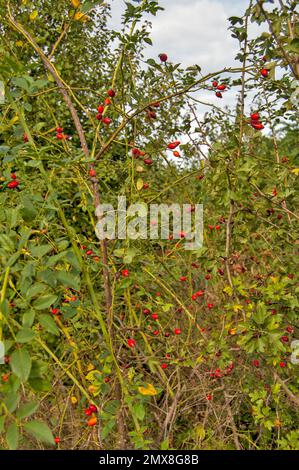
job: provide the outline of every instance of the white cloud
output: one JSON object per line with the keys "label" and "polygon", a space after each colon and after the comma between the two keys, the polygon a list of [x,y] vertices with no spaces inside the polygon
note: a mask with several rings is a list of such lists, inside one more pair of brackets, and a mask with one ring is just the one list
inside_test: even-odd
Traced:
{"label": "white cloud", "polygon": [[152,37],[155,51],[166,51],[174,62],[179,62],[187,66],[196,63],[202,67],[203,71],[209,71],[220,68],[227,65],[231,65],[237,46],[236,41],[233,40],[227,30],[227,18],[230,14],[224,3],[214,0],[193,0],[186,3],[167,0],[161,3],[167,8],[157,16],[153,21]]}
{"label": "white cloud", "polygon": [[[175,63],[181,63],[184,67],[195,64],[201,65],[203,74],[218,71],[225,67],[237,66],[241,64],[233,60],[239,48],[238,41],[231,37],[231,33],[228,29],[229,25],[228,18],[232,16],[242,16],[248,6],[248,0],[160,0],[160,5],[166,9],[158,12],[156,17],[150,16],[149,19],[152,23],[152,30],[151,37],[153,41],[153,47],[149,46],[145,52],[146,58],[152,57],[156,59],[160,52],[164,52],[168,54],[170,60]],[[221,107],[226,106],[234,106],[236,99],[236,90],[226,92],[222,100],[215,97],[212,92],[200,93],[200,97]],[[124,0],[113,0],[112,4],[113,26],[118,28],[120,24],[120,16],[125,7]],[[250,24],[250,30],[251,36],[257,33],[260,29],[255,25]],[[203,107],[198,106],[204,111]]]}

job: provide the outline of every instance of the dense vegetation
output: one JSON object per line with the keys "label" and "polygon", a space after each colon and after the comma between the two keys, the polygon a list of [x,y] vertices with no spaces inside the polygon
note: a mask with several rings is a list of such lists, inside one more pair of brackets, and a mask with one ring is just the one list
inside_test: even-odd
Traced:
{"label": "dense vegetation", "polygon": [[[5,102],[1,104],[0,187],[0,263],[1,289],[0,338],[5,344],[5,363],[0,366],[0,445],[2,449],[139,449],[298,449],[296,378],[298,367],[293,343],[297,332],[298,284],[296,275],[297,237],[298,123],[297,119],[299,63],[298,17],[293,0],[283,0],[277,6],[261,1],[251,1],[243,17],[230,17],[230,31],[239,43],[236,66],[202,75],[200,65],[184,69],[165,54],[145,61],[144,50],[151,45],[149,15],[159,14],[159,1],[126,2],[121,31],[108,29],[109,5],[100,1],[63,0],[56,9],[50,0],[0,1],[1,25],[1,78],[5,88]],[[193,251],[184,250],[184,236],[167,240],[97,240],[95,207],[102,201],[117,206],[117,196],[126,195],[127,202],[204,204],[204,247]],[[232,109],[198,103],[198,90],[225,102],[227,89],[235,90],[236,108]],[[247,35],[249,22],[262,23],[264,32],[252,40]],[[171,153],[168,144],[179,139],[183,142]]]}

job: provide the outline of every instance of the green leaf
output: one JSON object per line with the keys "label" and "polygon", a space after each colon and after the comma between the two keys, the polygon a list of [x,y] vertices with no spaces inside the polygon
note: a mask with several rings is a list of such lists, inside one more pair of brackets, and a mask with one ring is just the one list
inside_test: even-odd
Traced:
{"label": "green leaf", "polygon": [[59,271],[56,277],[58,281],[62,284],[68,287],[70,287],[77,291],[81,290],[80,289],[80,280],[69,272]]}
{"label": "green leaf", "polygon": [[104,0],[95,0],[93,1],[88,1],[81,6],[81,10],[79,10],[83,13],[87,13],[91,10],[97,6],[100,6],[103,2],[104,4]]}
{"label": "green leaf", "polygon": [[139,403],[133,406],[133,412],[136,417],[141,421],[144,419],[145,415],[145,408],[143,404],[144,403]]}
{"label": "green leaf", "polygon": [[2,234],[0,236],[0,246],[4,248],[4,250],[10,253],[13,251],[14,251],[14,244],[12,240],[8,235]]}
{"label": "green leaf", "polygon": [[8,446],[10,450],[16,450],[18,446],[19,437],[19,433],[18,426],[14,422],[9,425],[9,426],[6,433],[6,439]]}
{"label": "green leaf", "polygon": [[24,349],[18,349],[13,352],[10,359],[10,365],[12,370],[20,379],[23,382],[27,380],[29,376],[31,368],[31,359],[29,354],[27,350],[23,348]]}
{"label": "green leaf", "polygon": [[48,289],[48,286],[45,284],[39,283],[35,283],[27,290],[26,295],[26,299],[30,299],[37,296],[37,295],[42,293],[43,292]]}
{"label": "green leaf", "polygon": [[43,392],[48,392],[52,390],[52,387],[50,382],[44,378],[35,377],[33,378],[30,377],[28,381],[30,386],[31,386],[34,391]]}
{"label": "green leaf", "polygon": [[24,328],[18,332],[16,336],[16,342],[20,343],[24,343],[32,341],[35,336],[35,332],[28,328]]}
{"label": "green leaf", "polygon": [[47,424],[43,422],[39,421],[31,421],[29,422],[24,424],[24,427],[26,431],[32,435],[38,440],[48,444],[54,445],[55,444],[53,435]]}
{"label": "green leaf", "polygon": [[31,327],[33,323],[35,318],[35,314],[34,310],[30,310],[30,311],[24,313],[22,319],[22,323],[25,328],[29,328]]}
{"label": "green leaf", "polygon": [[29,83],[27,79],[23,77],[16,77],[11,79],[14,85],[27,91],[29,90]]}
{"label": "green leaf", "polygon": [[6,398],[4,401],[6,407],[10,413],[13,413],[17,407],[19,400],[19,395],[15,393],[10,393]]}
{"label": "green leaf", "polygon": [[53,248],[52,246],[47,244],[48,245],[44,245],[36,246],[32,247],[30,251],[31,251],[32,256],[35,257],[41,258],[46,255],[49,251],[53,250]]}
{"label": "green leaf", "polygon": [[45,330],[57,336],[61,335],[60,334],[59,330],[55,322],[52,317],[48,314],[43,314],[39,316],[39,321]]}
{"label": "green leaf", "polygon": [[169,442],[168,438],[166,439],[161,443],[160,448],[162,450],[168,450],[169,448]]}
{"label": "green leaf", "polygon": [[38,310],[43,310],[48,308],[53,304],[55,303],[57,299],[57,295],[51,294],[47,294],[38,298],[33,304],[34,308]]}
{"label": "green leaf", "polygon": [[19,419],[23,419],[28,417],[32,415],[37,410],[39,405],[36,401],[31,401],[33,402],[29,402],[23,405],[17,410],[16,415]]}
{"label": "green leaf", "polygon": [[1,416],[0,419],[0,434],[3,432],[4,428],[4,427],[6,416],[4,415],[5,416]]}

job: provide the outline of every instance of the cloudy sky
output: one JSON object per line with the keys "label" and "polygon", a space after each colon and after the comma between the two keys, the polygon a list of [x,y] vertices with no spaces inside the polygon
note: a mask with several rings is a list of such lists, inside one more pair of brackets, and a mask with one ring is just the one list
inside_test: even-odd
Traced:
{"label": "cloudy sky", "polygon": [[[219,70],[226,66],[240,66],[233,60],[238,50],[238,41],[232,38],[228,29],[229,23],[227,19],[231,16],[239,16],[243,15],[248,5],[248,0],[160,0],[160,5],[166,9],[158,13],[156,17],[150,16],[152,24],[152,33],[153,47],[149,46],[145,56],[156,58],[160,52],[164,52],[168,54],[170,60],[175,63],[180,63],[184,66],[196,64],[200,65],[203,73],[207,73]],[[210,94],[206,97],[204,92],[197,96],[200,100],[211,102],[221,107],[226,105],[233,106],[236,99],[235,90],[225,92],[225,99],[221,100]],[[125,7],[125,0],[110,0],[112,8],[112,27],[119,28],[121,15]],[[259,28],[255,25],[250,25],[250,35],[256,34]]]}
{"label": "cloudy sky", "polygon": [[[167,52],[173,62],[179,62],[186,66],[198,63],[204,71],[216,70],[228,65],[232,65],[238,45],[237,41],[230,37],[230,33],[227,29],[229,24],[227,20],[229,16],[238,16],[243,14],[248,4],[248,0],[160,0],[160,5],[166,9],[154,17],[150,17],[153,26],[152,31],[153,47],[149,47],[148,55],[153,57],[162,52]],[[124,0],[112,0],[113,25],[118,26],[121,13],[124,8]]]}

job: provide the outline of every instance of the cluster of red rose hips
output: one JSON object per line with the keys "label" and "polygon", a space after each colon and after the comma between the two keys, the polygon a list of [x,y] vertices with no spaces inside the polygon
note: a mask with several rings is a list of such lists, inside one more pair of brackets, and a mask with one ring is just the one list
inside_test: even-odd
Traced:
{"label": "cluster of red rose hips", "polygon": [[97,422],[97,418],[94,414],[98,412],[97,408],[94,404],[90,404],[89,407],[84,410],[85,415],[91,418],[87,421],[87,426],[91,427],[95,426]]}
{"label": "cluster of red rose hips", "polygon": [[226,90],[227,86],[226,84],[222,83],[223,84],[218,84],[218,82],[214,80],[212,83],[213,88],[216,90],[217,90],[215,94],[216,97],[221,98],[223,97],[222,92]]}
{"label": "cluster of red rose hips", "polygon": [[11,180],[7,185],[7,187],[10,189],[14,189],[18,187],[20,183],[17,179],[17,177],[16,173],[12,172],[14,173],[11,173],[10,178],[11,176]]}
{"label": "cluster of red rose hips", "polygon": [[[77,300],[77,296],[72,293],[74,292],[69,292],[71,293],[67,292],[70,291],[70,288],[66,288],[65,297],[62,302],[65,304],[78,301]],[[59,308],[57,307],[52,307],[51,306],[50,311],[54,316],[59,316],[61,313]]]}
{"label": "cluster of red rose hips", "polygon": [[250,123],[253,128],[257,130],[261,130],[264,129],[264,125],[260,122],[260,116],[258,112],[257,112],[250,114]]}
{"label": "cluster of red rose hips", "polygon": [[96,115],[96,119],[104,124],[108,126],[112,122],[111,118],[107,117],[104,117],[104,115],[105,107],[109,106],[111,103],[111,99],[109,98],[114,98],[116,94],[116,93],[113,89],[109,89],[107,92],[108,97],[104,100],[104,104],[100,104],[97,109],[98,113]]}
{"label": "cluster of red rose hips", "polygon": [[173,155],[176,157],[181,157],[180,151],[179,153],[177,150],[174,150],[182,143],[179,141],[173,141],[175,142],[171,142],[167,145],[167,149],[168,149],[173,151]]}
{"label": "cluster of red rose hips", "polygon": [[191,295],[192,300],[196,300],[198,298],[203,296],[204,295],[204,291],[200,290]]}
{"label": "cluster of red rose hips", "polygon": [[233,362],[223,371],[222,372],[220,368],[216,368],[214,371],[210,371],[209,374],[210,378],[214,378],[218,379],[231,374],[234,368],[234,364]]}
{"label": "cluster of red rose hips", "polygon": [[56,130],[56,138],[59,140],[70,140],[71,137],[68,135],[63,133],[63,128],[61,127],[57,127]]}
{"label": "cluster of red rose hips", "polygon": [[92,249],[88,248],[88,250],[86,245],[81,245],[81,250],[85,251],[85,253],[88,257],[92,257],[95,262],[99,262],[100,260],[99,256],[94,253]]}

